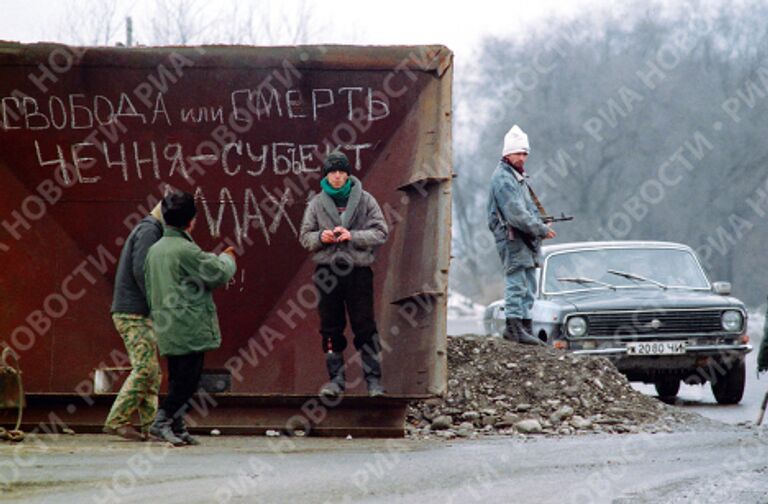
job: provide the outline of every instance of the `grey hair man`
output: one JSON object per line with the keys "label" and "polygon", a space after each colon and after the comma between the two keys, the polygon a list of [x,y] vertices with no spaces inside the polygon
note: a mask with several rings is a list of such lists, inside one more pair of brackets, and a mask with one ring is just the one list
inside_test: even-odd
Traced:
{"label": "grey hair man", "polygon": [[503,338],[524,344],[543,344],[540,340],[532,335],[532,321],[531,314],[536,286],[535,272],[540,260],[540,246],[543,239],[555,238],[556,234],[543,220],[534,195],[527,182],[527,175],[524,167],[530,150],[527,134],[515,124],[505,135],[502,156],[492,176],[487,211],[488,225],[494,236],[498,252],[504,269],[505,281],[505,309],[506,325]]}

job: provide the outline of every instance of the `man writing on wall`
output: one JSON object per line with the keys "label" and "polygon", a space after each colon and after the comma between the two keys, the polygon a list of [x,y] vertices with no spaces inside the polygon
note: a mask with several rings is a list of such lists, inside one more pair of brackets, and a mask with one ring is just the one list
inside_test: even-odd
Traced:
{"label": "man writing on wall", "polygon": [[193,395],[197,391],[203,368],[205,352],[218,348],[222,342],[215,305],[212,298],[212,290],[226,284],[236,272],[234,253],[231,247],[218,255],[204,252],[193,240],[190,234],[194,229],[196,209],[193,195],[189,193],[171,193],[162,200],[162,212],[166,227],[162,238],[150,248],[145,265],[147,297],[161,355],[167,358],[169,379],[167,396],[161,405],[150,431],[153,436],[177,446],[198,443],[188,432],[184,422],[184,416]]}

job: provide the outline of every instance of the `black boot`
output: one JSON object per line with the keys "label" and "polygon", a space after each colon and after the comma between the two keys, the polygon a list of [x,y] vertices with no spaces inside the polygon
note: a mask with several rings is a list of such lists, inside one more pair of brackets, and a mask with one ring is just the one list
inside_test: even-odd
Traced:
{"label": "black boot", "polygon": [[503,339],[513,342],[519,342],[519,335],[517,330],[517,326],[515,321],[519,319],[507,318],[505,321],[505,328],[502,334]]}
{"label": "black boot", "polygon": [[[534,336],[527,330],[525,321],[523,319],[515,318],[508,318],[506,321],[506,326],[504,335],[505,339],[527,345],[547,346],[545,343]],[[509,334],[510,337],[506,336]]]}
{"label": "black boot", "polygon": [[173,433],[187,445],[199,445],[200,441],[193,437],[188,431],[181,412],[172,420],[172,429]]}
{"label": "black boot", "polygon": [[533,335],[533,332],[532,319],[522,319],[522,323],[524,328],[529,334]]}
{"label": "black boot", "polygon": [[345,367],[343,354],[338,352],[328,352],[325,354],[326,362],[326,366],[330,381],[323,386],[320,390],[320,395],[330,397],[337,397],[344,393],[346,381],[345,378]]}
{"label": "black boot", "polygon": [[174,446],[184,446],[184,441],[175,435],[171,427],[172,419],[168,417],[166,413],[163,409],[159,409],[155,420],[150,428],[150,435],[159,440],[168,442]]}
{"label": "black boot", "polygon": [[366,346],[360,349],[360,354],[363,366],[364,375],[368,390],[369,397],[382,397],[386,392],[384,388],[381,384],[381,366],[379,353]]}

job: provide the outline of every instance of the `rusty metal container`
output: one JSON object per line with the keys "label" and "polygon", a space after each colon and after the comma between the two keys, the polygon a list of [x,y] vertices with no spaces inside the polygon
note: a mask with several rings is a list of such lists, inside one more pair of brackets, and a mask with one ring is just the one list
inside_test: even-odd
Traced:
{"label": "rusty metal container", "polygon": [[[296,238],[307,197],[319,189],[321,155],[338,146],[347,153],[364,187],[378,199],[391,227],[390,241],[378,251],[374,267],[377,322],[384,345],[383,382],[391,397],[375,401],[365,399],[360,368],[351,367],[348,378],[352,385],[344,406],[335,407],[337,425],[327,419],[317,432],[363,425],[375,432],[376,414],[366,420],[365,411],[377,412],[386,431],[401,431],[405,400],[439,395],[446,387],[446,292],[450,252],[451,124],[452,53],[443,46],[385,47],[313,46],[263,48],[232,46],[147,48],[77,48],[59,45],[0,42],[0,249],[4,267],[0,279],[0,334],[18,354],[23,366],[31,419],[44,418],[48,411],[56,411],[66,423],[85,427],[100,424],[113,395],[96,395],[93,380],[98,371],[124,368],[128,364],[109,314],[116,263],[125,236],[170,186],[197,194],[198,224],[193,237],[207,251],[235,245],[241,253],[235,280],[215,294],[223,337],[222,347],[205,358],[216,409],[198,415],[198,424],[257,430],[277,427],[316,394],[325,377],[311,277],[314,266]],[[351,343],[346,358],[354,357]]]}

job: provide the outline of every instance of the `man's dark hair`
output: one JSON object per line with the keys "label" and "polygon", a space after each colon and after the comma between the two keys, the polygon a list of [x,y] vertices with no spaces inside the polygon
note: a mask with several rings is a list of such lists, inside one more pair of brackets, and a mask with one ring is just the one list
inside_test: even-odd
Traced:
{"label": "man's dark hair", "polygon": [[322,170],[323,176],[327,176],[331,171],[341,171],[351,174],[351,166],[347,157],[345,154],[339,151],[333,151],[324,159]]}
{"label": "man's dark hair", "polygon": [[188,227],[189,224],[195,216],[197,211],[195,205],[194,196],[187,192],[174,192],[165,196],[162,201],[162,213],[166,225],[183,229]]}

